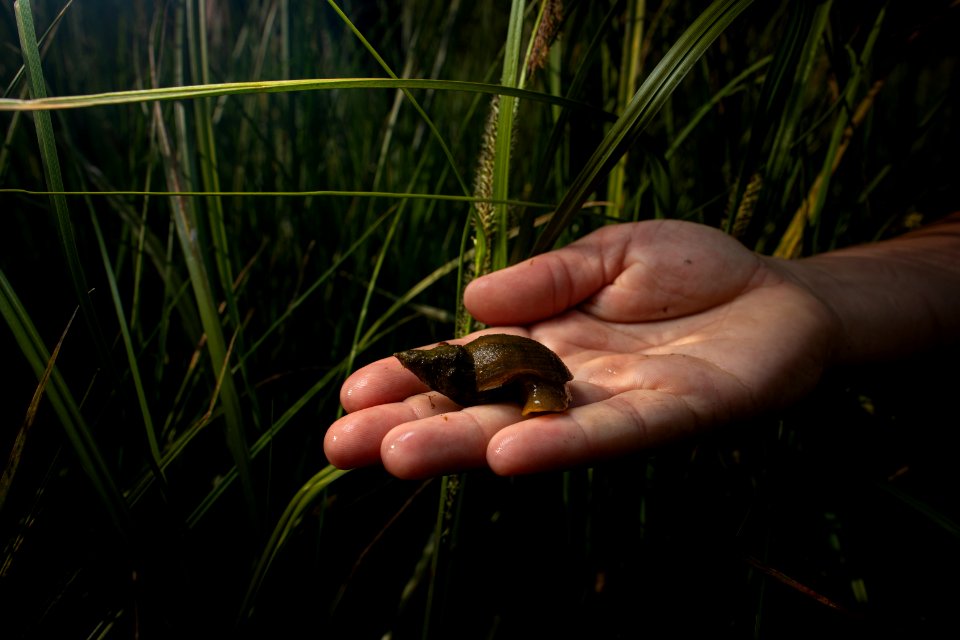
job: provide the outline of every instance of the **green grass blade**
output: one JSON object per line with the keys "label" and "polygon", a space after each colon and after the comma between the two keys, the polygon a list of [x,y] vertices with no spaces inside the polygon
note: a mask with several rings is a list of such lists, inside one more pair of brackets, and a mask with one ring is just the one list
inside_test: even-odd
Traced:
{"label": "green grass blade", "polygon": [[[54,194],[51,199],[57,222],[57,227],[69,274],[88,329],[104,366],[109,362],[108,350],[101,334],[95,311],[90,300],[85,272],[79,255],[66,198]],[[40,100],[47,96],[30,0],[18,0],[14,4],[22,54],[24,58],[31,95]],[[50,114],[45,112],[37,112],[34,117],[46,182],[50,191],[56,192],[64,190],[60,166]]]}
{"label": "green grass blade", "polygon": [[[830,0],[814,6],[810,3],[796,2],[787,23],[787,32],[779,44],[762,90],[760,100],[760,113],[751,131],[751,142],[744,160],[729,211],[737,214],[728,216],[729,230],[745,241],[752,244],[753,237],[746,237],[751,219],[749,212],[753,210],[779,211],[784,209],[791,193],[791,175],[799,169],[796,156],[797,129],[801,126],[807,99],[809,79],[819,61],[824,31],[827,27],[832,4]],[[766,238],[760,238],[754,248],[763,251]],[[765,165],[757,165],[762,154],[766,157]],[[764,155],[760,147],[766,143],[769,147]],[[768,132],[772,138],[767,144]],[[750,197],[754,197],[755,203],[749,201]]]}
{"label": "green grass blade", "polygon": [[[286,410],[250,447],[250,455],[253,459],[262,452],[288,423],[294,417],[321,391],[325,389],[346,371],[346,358],[340,364],[330,369]],[[186,526],[193,529],[210,509],[238,478],[237,466],[233,468],[224,475],[213,489],[190,514],[186,520]]]}
{"label": "green grass blade", "polygon": [[218,192],[187,190],[178,192],[167,190],[128,190],[106,189],[93,191],[87,190],[40,190],[15,187],[0,188],[0,193],[46,196],[104,196],[110,198],[125,196],[136,196],[147,197],[156,196],[188,198],[206,197],[213,195],[248,198],[295,198],[312,197],[417,200],[448,202],[501,204],[511,207],[527,207],[541,209],[551,209],[555,206],[545,202],[536,202],[517,198],[502,200],[464,195],[391,191],[322,190],[274,191],[224,191]]}
{"label": "green grass blade", "polygon": [[388,211],[367,226],[361,236],[356,239],[346,251],[340,253],[337,257],[328,267],[305,291],[289,304],[277,318],[257,339],[243,355],[240,362],[252,355],[264,342],[267,338],[281,328],[284,324],[303,303],[338,271],[343,263],[367,243],[368,239],[394,212]]}
{"label": "green grass blade", "polygon": [[821,250],[820,243],[821,214],[829,189],[829,183],[839,160],[840,149],[855,110],[856,94],[861,89],[866,66],[871,58],[881,27],[886,15],[886,7],[881,7],[874,22],[873,26],[859,55],[848,50],[853,71],[840,97],[842,105],[835,123],[828,148],[820,174],[821,182],[816,192],[816,197],[808,214],[808,218],[814,227],[813,252]]}
{"label": "green grass blade", "polygon": [[[636,92],[636,80],[640,71],[645,8],[645,0],[630,0],[627,9],[627,16],[623,39],[621,60],[618,70],[617,110],[622,112],[626,108],[628,101]],[[624,214],[624,187],[626,179],[627,158],[626,154],[615,164],[607,179],[607,199],[610,203],[607,208],[607,215],[612,218],[622,218]]]}
{"label": "green grass blade", "polygon": [[[231,320],[235,327],[240,327],[239,314],[233,292],[233,270],[230,258],[231,254],[224,221],[223,203],[218,170],[217,152],[212,119],[211,98],[207,97],[193,101],[198,161],[201,183],[205,191],[211,194],[206,199],[210,235],[213,245],[213,258],[218,272],[220,287],[226,301]],[[206,3],[188,0],[185,7],[188,50],[193,77],[201,84],[209,84],[209,68],[206,32]]]}
{"label": "green grass blade", "polygon": [[537,91],[507,87],[493,83],[438,79],[405,79],[395,78],[327,78],[217,83],[208,85],[183,85],[70,96],[36,97],[29,99],[0,98],[0,112],[41,111],[88,108],[158,101],[171,101],[226,96],[316,91],[395,89],[459,92],[495,95],[500,94],[577,110],[606,121],[613,121],[617,118],[606,111],[589,104]]}
{"label": "green grass blade", "polygon": [[555,216],[540,235],[533,249],[534,255],[551,249],[586,199],[596,183],[619,159],[634,140],[652,120],[678,85],[710,45],[737,16],[751,4],[753,0],[716,0],[689,26],[645,80],[622,115],[612,127],[572,183],[558,207]]}
{"label": "green grass blade", "polygon": [[350,470],[341,470],[331,466],[327,466],[316,474],[301,487],[290,501],[277,523],[260,557],[252,577],[240,611],[238,622],[241,623],[249,617],[257,594],[274,560],[293,531],[298,525],[307,511],[331,484],[346,474]]}
{"label": "green grass blade", "polygon": [[[46,394],[74,449],[82,469],[86,473],[118,532],[125,540],[129,538],[129,516],[126,503],[112,475],[105,462],[72,394],[58,371],[54,368]],[[30,318],[3,272],[0,270],[0,312],[9,327],[18,346],[39,380],[43,377],[47,364],[51,358]]]}
{"label": "green grass blade", "polygon": [[744,85],[751,81],[752,77],[766,68],[772,60],[772,56],[765,56],[745,69],[724,86],[711,97],[710,101],[706,103],[692,116],[688,122],[672,139],[669,146],[664,154],[665,159],[669,160],[705,117],[724,99],[744,89]]}
{"label": "green grass blade", "polygon": [[107,280],[119,325],[129,366],[130,373],[143,419],[146,439],[152,460],[155,473],[163,480],[160,464],[161,455],[156,432],[140,373],[137,358],[116,280],[111,264],[106,244],[95,212],[91,206],[91,222],[99,247]]}
{"label": "green grass blade", "polygon": [[[616,0],[601,21],[589,43],[566,91],[566,95],[569,99],[582,94],[585,84],[593,73],[592,63],[602,50],[604,38],[614,20],[619,14],[623,0]],[[561,147],[561,143],[574,112],[570,109],[564,107],[556,117],[546,149],[538,165],[532,193],[539,198],[546,188],[549,175],[553,171],[559,182],[561,159],[557,152]],[[514,253],[512,262],[518,262],[528,254],[533,244],[534,224],[537,212],[525,211],[520,222],[520,236],[514,244]],[[561,194],[557,199],[563,199]]]}
{"label": "green grass blade", "polygon": [[[228,354],[217,308],[213,296],[198,237],[196,220],[182,198],[172,196],[170,204],[180,246],[187,266],[191,284],[204,331],[207,337],[207,347],[213,371],[220,372],[228,361]],[[256,522],[258,513],[250,467],[250,456],[246,441],[240,404],[233,377],[227,366],[220,385],[221,395],[225,415],[227,445],[238,471],[249,515]],[[177,191],[181,180],[169,137],[158,105],[154,105],[154,115],[168,182],[171,191]]]}
{"label": "green grass blade", "polygon": [[63,343],[76,316],[78,309],[75,310],[49,358],[27,410],[24,420],[16,435],[7,463],[0,478],[0,513],[1,513],[21,460],[28,433],[32,429],[41,400],[48,384]]}
{"label": "green grass blade", "polygon": [[[517,98],[509,95],[500,95],[499,100],[499,108],[497,117],[496,138],[493,174],[492,195],[494,199],[506,199],[509,195],[511,156],[513,141],[514,118],[518,105]],[[524,0],[513,0],[511,5],[501,81],[502,86],[517,87],[519,80],[520,56],[525,4]],[[494,208],[495,229],[492,241],[492,268],[496,270],[506,267],[508,263],[507,240],[510,224],[508,207],[498,203]]]}
{"label": "green grass blade", "polygon": [[[10,153],[13,146],[13,137],[20,124],[19,113],[15,113],[11,119],[2,145],[0,145],[0,183],[5,182],[5,178],[9,165]],[[41,62],[49,48],[67,10],[72,6],[73,0],[68,0],[58,13],[48,28],[39,39]],[[8,98],[16,88],[25,74],[26,66],[22,65],[8,84],[1,97]],[[23,100],[29,96],[30,87],[25,84],[20,88],[20,99]]]}
{"label": "green grass blade", "polygon": [[[426,113],[419,103],[407,88],[402,88],[405,95],[427,125],[436,140],[440,145],[452,171],[464,195],[470,195],[470,189],[462,176],[456,167],[456,163],[452,153],[433,121]],[[334,0],[327,0],[329,4],[352,32],[392,79],[397,80],[397,76],[392,69],[362,34]]]}
{"label": "green grass blade", "polygon": [[826,200],[829,184],[842,155],[841,149],[855,109],[855,98],[857,91],[861,88],[865,65],[870,58],[885,15],[885,9],[881,8],[868,35],[859,56],[848,50],[852,72],[839,98],[839,107],[821,169],[811,187],[810,193],[803,201],[780,240],[774,254],[783,257],[797,257],[801,252],[804,229],[808,227],[813,228],[813,252],[818,251],[820,216]]}

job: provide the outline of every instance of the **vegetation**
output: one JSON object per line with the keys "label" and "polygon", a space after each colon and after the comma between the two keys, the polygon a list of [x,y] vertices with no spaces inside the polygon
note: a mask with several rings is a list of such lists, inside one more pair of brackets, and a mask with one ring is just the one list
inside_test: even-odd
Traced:
{"label": "vegetation", "polygon": [[0,400],[4,470],[0,486],[3,637],[263,635],[306,627],[318,636],[411,637],[632,636],[659,631],[776,637],[851,633],[933,635],[955,624],[956,584],[942,586],[938,574],[960,570],[955,426],[941,418],[958,374],[941,375],[944,353],[887,368],[836,372],[813,397],[789,412],[595,468],[503,479],[482,471],[420,482],[399,482],[378,469],[337,471],[322,456],[323,431],[339,414],[339,386],[351,369],[384,355],[477,328],[458,303],[467,280],[617,221],[673,216],[724,228],[758,251],[790,258],[895,234],[956,208],[959,198],[957,2],[886,3],[603,0],[463,2],[17,0],[0,8],[0,121],[5,141],[0,153],[0,357],[6,380]]}

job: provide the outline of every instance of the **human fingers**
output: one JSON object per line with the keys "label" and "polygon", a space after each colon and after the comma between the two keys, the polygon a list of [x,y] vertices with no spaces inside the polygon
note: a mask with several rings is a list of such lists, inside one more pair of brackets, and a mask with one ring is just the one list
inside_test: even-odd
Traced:
{"label": "human fingers", "polygon": [[328,429],[324,442],[324,451],[329,462],[339,468],[354,468],[381,463],[391,473],[400,478],[418,478],[484,466],[488,441],[497,431],[522,419],[519,408],[511,405],[485,405],[456,410],[457,406],[442,395],[432,393],[416,395],[401,403],[394,403],[367,408],[341,418]]}
{"label": "human fingers", "polygon": [[425,392],[428,388],[401,365],[394,356],[378,360],[358,369],[347,378],[341,387],[340,400],[345,410],[350,413],[372,406],[393,402],[398,402],[415,394]]}
{"label": "human fingers", "polygon": [[523,424],[506,427],[492,437],[487,447],[486,463],[498,475],[513,475],[576,467],[630,454],[691,434],[699,424],[695,412],[678,396],[654,390],[632,390],[600,402],[573,408],[565,413],[541,417]]}
{"label": "human fingers", "polygon": [[[381,463],[392,474],[401,478],[416,478],[454,472],[486,466],[488,443],[498,432],[516,423],[531,424],[542,417],[523,418],[520,407],[510,404],[489,404],[460,408],[443,395],[432,392],[413,396],[401,402],[366,408],[341,418],[329,428],[324,441],[325,452],[329,461],[339,468],[353,468]],[[609,397],[609,391],[594,385],[570,383],[574,404],[595,402]]]}
{"label": "human fingers", "polygon": [[455,410],[457,406],[443,395],[434,392],[413,394],[401,402],[390,402],[359,409],[340,418],[329,427],[324,437],[324,452],[329,462],[338,468],[349,469],[380,463],[380,447],[387,433],[397,426]]}
{"label": "human fingers", "polygon": [[492,437],[487,447],[486,462],[491,469],[502,476],[581,466],[651,448],[755,413],[758,408],[754,388],[734,373],[723,370],[699,358],[682,354],[668,354],[631,361],[622,357],[602,359],[581,368],[582,381],[578,387],[604,391],[593,395],[592,401],[578,404],[566,412],[504,428]]}
{"label": "human fingers", "polygon": [[599,239],[591,235],[562,249],[546,253],[504,269],[483,276],[471,282],[464,292],[464,304],[475,318],[490,325],[516,324],[525,325],[554,316],[586,299],[605,284],[607,277],[604,267],[603,251],[615,253],[619,250],[612,244],[622,240],[622,236],[610,236]]}
{"label": "human fingers", "polygon": [[526,324],[551,317],[577,304],[584,311],[600,319],[615,322],[634,322],[674,318],[704,310],[730,300],[744,290],[762,267],[758,258],[735,240],[717,230],[703,225],[673,220],[664,220],[606,226],[563,248],[541,255],[514,266],[479,278],[470,284],[465,292],[464,302],[474,316],[489,324]]}

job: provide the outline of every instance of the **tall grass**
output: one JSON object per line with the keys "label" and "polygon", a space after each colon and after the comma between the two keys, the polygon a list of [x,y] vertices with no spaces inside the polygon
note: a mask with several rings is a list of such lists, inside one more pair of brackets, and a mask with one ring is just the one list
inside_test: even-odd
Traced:
{"label": "tall grass", "polygon": [[[930,413],[894,401],[870,375],[842,379],[793,412],[619,462],[528,478],[499,479],[481,471],[419,483],[396,482],[378,469],[336,471],[322,458],[323,429],[340,414],[338,387],[351,369],[389,353],[475,328],[459,301],[469,278],[557,246],[609,222],[669,216],[723,227],[757,250],[793,257],[902,230],[957,206],[955,9],[952,4],[858,6],[829,2],[526,2],[292,3],[287,0],[144,2],[17,0],[2,13],[0,122],[6,143],[0,155],[0,300],[5,458],[0,533],[4,541],[0,600],[10,636],[274,634],[309,623],[319,635],[362,637],[489,637],[531,634],[633,635],[667,623],[680,630],[758,635],[872,628],[875,620],[913,631],[925,620],[943,621],[946,597],[905,561],[932,529],[922,553],[955,568],[957,513],[928,483],[902,484],[916,451],[895,444],[947,437],[922,428]],[[904,578],[930,597],[894,610],[887,606]],[[906,550],[884,575],[876,569],[882,542],[898,537]],[[865,448],[876,452],[866,463],[834,456]]]}

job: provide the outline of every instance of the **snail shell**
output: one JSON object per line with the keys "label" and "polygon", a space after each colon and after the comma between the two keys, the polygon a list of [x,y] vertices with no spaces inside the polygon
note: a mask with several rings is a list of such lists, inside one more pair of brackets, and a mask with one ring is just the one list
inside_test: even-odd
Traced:
{"label": "snail shell", "polygon": [[443,343],[433,349],[404,351],[394,354],[403,366],[412,372],[428,387],[443,394],[462,406],[500,402],[515,402],[522,405],[522,416],[533,413],[565,411],[569,405],[570,395],[565,383],[573,378],[570,371],[555,353],[537,341],[528,338],[506,334],[489,334],[480,337],[465,345],[454,345]]}

